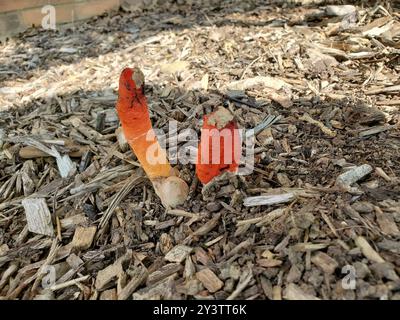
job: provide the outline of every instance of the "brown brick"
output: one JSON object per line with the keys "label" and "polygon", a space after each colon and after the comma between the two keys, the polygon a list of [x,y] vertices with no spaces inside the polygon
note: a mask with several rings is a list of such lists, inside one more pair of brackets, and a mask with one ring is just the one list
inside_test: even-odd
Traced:
{"label": "brown brick", "polygon": [[[70,23],[74,21],[84,20],[96,15],[99,15],[109,10],[118,8],[119,4],[119,0],[87,0],[83,2],[75,3],[62,4],[55,6],[56,12],[56,24],[66,23]],[[42,19],[44,16],[41,12],[41,7],[39,8],[31,9],[22,11],[22,15],[24,23],[29,26],[33,25],[36,26],[40,26]]]}
{"label": "brown brick", "polygon": [[[121,0],[86,0],[82,1],[64,0],[49,1],[53,3],[61,3],[55,6],[56,12],[56,24],[70,23],[74,21],[84,20],[94,16],[102,14],[105,12],[118,8]],[[41,12],[42,5],[41,7],[32,8],[14,12],[0,13],[0,36],[15,34],[33,26],[37,27],[41,27],[42,20],[45,15]],[[31,2],[39,3],[42,1],[38,0]]]}
{"label": "brown brick", "polygon": [[18,33],[19,32],[23,31],[26,29],[26,25],[22,21],[20,13],[16,12],[12,12],[10,13],[0,13],[0,37]]}
{"label": "brown brick", "polygon": [[80,3],[75,6],[76,7],[75,14],[76,20],[82,20],[87,19],[93,16],[102,14],[103,13],[118,8],[120,4],[120,0],[97,0],[93,1],[87,1],[83,3]]}
{"label": "brown brick", "polygon": [[49,4],[54,5],[58,5],[63,3],[67,3],[85,1],[83,0],[30,0],[18,0],[16,1],[1,1],[0,4],[0,12],[8,12],[32,8],[42,7]]}

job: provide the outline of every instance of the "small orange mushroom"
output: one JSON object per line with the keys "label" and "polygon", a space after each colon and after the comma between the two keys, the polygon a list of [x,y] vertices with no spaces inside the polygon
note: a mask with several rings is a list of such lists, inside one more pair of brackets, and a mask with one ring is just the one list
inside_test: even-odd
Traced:
{"label": "small orange mushroom", "polygon": [[204,185],[220,174],[225,171],[236,172],[239,166],[241,151],[241,141],[238,128],[231,113],[227,109],[220,107],[214,112],[203,117],[203,124],[201,132],[201,138],[198,150],[198,155],[196,167],[196,173],[199,179]]}
{"label": "small orange mushroom", "polygon": [[186,182],[176,176],[176,171],[171,167],[167,158],[165,150],[161,148],[151,124],[146,98],[144,94],[144,76],[139,68],[125,68],[120,75],[118,95],[118,99],[116,107],[123,131],[126,139],[152,183],[157,194],[165,207],[175,207],[181,204],[186,200],[189,190]]}

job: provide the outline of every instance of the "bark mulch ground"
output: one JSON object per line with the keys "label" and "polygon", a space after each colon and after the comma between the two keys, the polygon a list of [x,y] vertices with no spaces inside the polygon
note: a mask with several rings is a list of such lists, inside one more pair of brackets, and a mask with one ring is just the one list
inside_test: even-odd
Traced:
{"label": "bark mulch ground", "polygon": [[[0,44],[0,295],[2,299],[283,299],[400,299],[400,94],[400,8],[391,2],[343,7],[292,5],[245,1],[196,6],[182,0],[180,5],[168,4],[140,12],[122,11],[50,30],[31,29]],[[115,105],[119,74],[124,66],[140,66],[146,77],[146,90],[154,128],[168,130],[168,120],[177,120],[179,134],[189,128],[199,132],[202,116],[220,106],[225,106],[234,114],[241,128],[256,129],[254,169],[250,175],[224,175],[204,187],[196,179],[193,164],[177,164],[180,174],[190,187],[189,197],[183,206],[167,210],[161,204],[131,150],[122,142],[118,143],[115,131],[119,126]],[[267,116],[280,117],[272,126],[259,130]]]}

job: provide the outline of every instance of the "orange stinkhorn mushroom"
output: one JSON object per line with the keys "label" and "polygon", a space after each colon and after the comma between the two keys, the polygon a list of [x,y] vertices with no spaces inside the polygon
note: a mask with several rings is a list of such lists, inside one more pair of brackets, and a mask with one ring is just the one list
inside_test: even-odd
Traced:
{"label": "orange stinkhorn mushroom", "polygon": [[236,172],[239,165],[241,153],[241,141],[237,125],[231,113],[227,109],[220,107],[214,112],[203,117],[203,126],[201,132],[201,139],[198,150],[198,155],[196,167],[196,173],[199,179],[204,185],[220,174],[225,171]]}
{"label": "orange stinkhorn mushroom", "polygon": [[186,200],[189,190],[188,186],[185,181],[176,176],[176,172],[170,165],[167,159],[165,150],[161,148],[151,124],[146,98],[144,94],[144,76],[139,68],[125,68],[121,73],[119,81],[118,99],[116,107],[123,131],[126,139],[153,185],[156,192],[165,207],[175,207],[181,204]]}

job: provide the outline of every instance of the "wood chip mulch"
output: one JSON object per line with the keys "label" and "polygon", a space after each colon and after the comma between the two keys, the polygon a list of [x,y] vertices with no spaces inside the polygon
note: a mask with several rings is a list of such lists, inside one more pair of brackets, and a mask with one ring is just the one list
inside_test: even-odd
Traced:
{"label": "wood chip mulch", "polygon": [[[340,9],[321,5],[264,4],[260,1],[226,1],[223,6],[195,6],[188,0],[139,12],[121,11],[51,30],[32,29],[0,44],[0,299],[394,299],[400,299],[400,15],[399,6],[390,1],[369,2]],[[182,207],[165,210],[131,150],[117,140],[119,123],[115,109],[119,73],[123,67],[137,65],[144,71],[153,127],[168,131],[168,120],[177,120],[179,133],[188,128],[199,132],[202,116],[223,105],[233,113],[242,128],[254,129],[269,116],[280,117],[272,126],[258,131],[256,139],[254,171],[250,175],[223,176],[204,187],[195,179],[194,164],[177,164],[180,174],[190,187],[189,197]]]}

